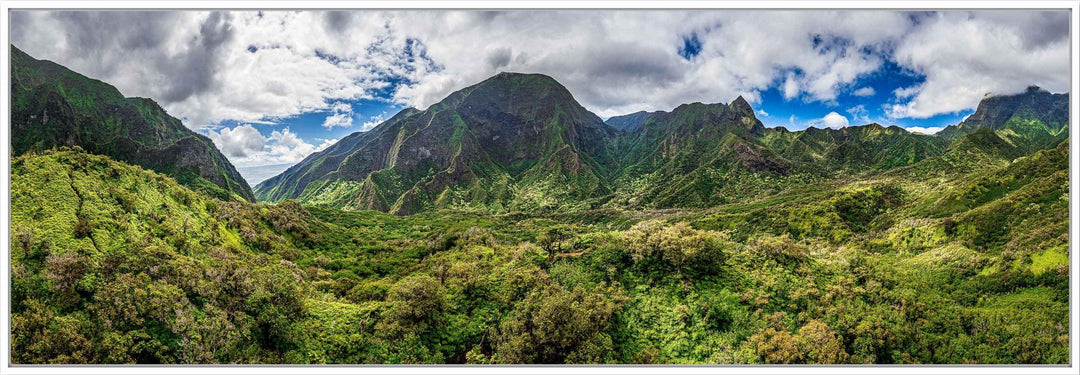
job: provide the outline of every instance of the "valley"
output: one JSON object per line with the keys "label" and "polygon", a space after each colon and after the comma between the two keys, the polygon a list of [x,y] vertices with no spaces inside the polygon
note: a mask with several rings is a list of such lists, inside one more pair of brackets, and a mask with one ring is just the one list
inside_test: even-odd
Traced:
{"label": "valley", "polygon": [[[928,363],[1061,364],[1069,362],[1069,97],[1033,87],[1017,95],[986,97],[970,118],[933,136],[877,124],[797,131],[763,126],[744,97],[728,103],[697,104],[603,120],[580,105],[563,85],[544,75],[502,73],[453,94],[424,110],[405,109],[370,130],[352,134],[251,189],[210,140],[187,129],[150,100],[124,98],[112,87],[13,49],[11,183],[12,363],[188,363],[399,364],[403,363],[898,364]],[[175,161],[150,157],[181,154]]]}

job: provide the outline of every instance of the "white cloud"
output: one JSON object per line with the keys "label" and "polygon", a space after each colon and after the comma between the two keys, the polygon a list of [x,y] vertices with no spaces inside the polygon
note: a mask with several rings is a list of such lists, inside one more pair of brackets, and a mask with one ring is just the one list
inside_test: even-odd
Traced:
{"label": "white cloud", "polygon": [[910,132],[914,133],[918,133],[930,135],[935,134],[943,130],[945,127],[906,127],[905,129]]}
{"label": "white cloud", "polygon": [[862,87],[858,89],[853,92],[853,95],[858,96],[872,96],[876,94],[876,90],[872,87],[866,86],[867,87]]}
{"label": "white cloud", "polygon": [[337,141],[336,139],[323,141],[319,146],[315,146],[305,141],[287,127],[281,130],[272,131],[270,137],[264,137],[252,125],[245,124],[230,128],[226,127],[216,131],[211,130],[206,133],[220,150],[229,157],[230,161],[238,167],[248,168],[269,165],[295,164],[314,152],[323,150]]}
{"label": "white cloud", "polygon": [[1009,94],[1023,92],[1027,86],[1035,84],[1054,92],[1068,92],[1069,82],[1069,63],[1068,12],[1025,12],[1000,10],[996,11],[935,13],[922,17],[917,28],[899,42],[893,56],[900,66],[926,76],[916,94],[906,91],[897,93],[913,97],[909,101],[891,106],[885,111],[889,117],[922,118],[974,108],[986,93]]}
{"label": "white cloud", "polygon": [[792,99],[798,96],[799,92],[799,85],[795,78],[794,73],[789,72],[783,86],[783,93],[785,99]]}
{"label": "white cloud", "polygon": [[764,117],[769,117],[769,114],[765,111],[763,109],[759,109],[756,113]]}
{"label": "white cloud", "polygon": [[864,124],[872,122],[869,117],[869,113],[863,104],[859,104],[846,110],[852,116],[852,120],[854,120]]}
{"label": "white cloud", "polygon": [[826,127],[837,129],[849,126],[849,122],[846,117],[835,112],[831,112],[820,119],[820,123]]}
{"label": "white cloud", "polygon": [[231,128],[222,128],[219,132],[210,131],[208,135],[225,155],[234,158],[245,158],[254,153],[261,151],[266,144],[266,139],[260,135],[257,129],[250,125],[245,124]]}
{"label": "white cloud", "polygon": [[352,106],[344,102],[336,102],[330,106],[331,115],[327,116],[322,125],[324,128],[331,129],[334,127],[351,127],[353,122],[353,115]]}
{"label": "white cloud", "polygon": [[917,86],[910,87],[904,87],[898,88],[893,91],[895,97],[901,99],[911,98],[920,92],[921,87]]}
{"label": "white cloud", "polygon": [[322,126],[328,129],[335,127],[348,127],[352,126],[352,117],[350,113],[335,113],[325,118]]}
{"label": "white cloud", "polygon": [[384,121],[385,121],[382,114],[368,118],[370,119],[363,123],[360,131],[368,131]]}

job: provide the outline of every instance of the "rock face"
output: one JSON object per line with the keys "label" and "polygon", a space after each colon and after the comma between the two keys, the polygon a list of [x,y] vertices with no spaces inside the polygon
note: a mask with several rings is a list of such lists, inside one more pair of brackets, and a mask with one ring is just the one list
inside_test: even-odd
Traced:
{"label": "rock face", "polygon": [[254,201],[254,195],[246,182],[210,139],[188,129],[177,119],[170,116],[154,101],[144,98],[126,98],[115,88],[103,82],[85,77],[50,61],[36,60],[12,45],[11,115],[12,151],[17,155],[32,151],[38,152],[59,146],[79,146],[88,151],[166,174],[192,189],[220,199],[232,199],[237,196],[250,201]]}

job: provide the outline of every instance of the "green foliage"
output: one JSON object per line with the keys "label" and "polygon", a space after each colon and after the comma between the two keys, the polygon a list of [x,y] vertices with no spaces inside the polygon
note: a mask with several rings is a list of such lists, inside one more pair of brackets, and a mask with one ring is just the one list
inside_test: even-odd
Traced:
{"label": "green foliage", "polygon": [[856,232],[864,231],[871,221],[884,212],[903,203],[904,193],[902,189],[894,185],[879,185],[871,188],[861,189],[843,194],[833,199],[833,205],[839,217],[843,220]]}
{"label": "green foliage", "polygon": [[[706,184],[669,191],[710,207],[701,209],[624,211],[614,208],[489,214],[486,209],[426,211],[406,217],[370,210],[345,210],[288,199],[272,205],[213,199],[161,174],[72,148],[20,155],[11,160],[11,338],[13,363],[994,363],[1062,364],[1069,359],[1068,141],[1030,155],[954,171],[948,154],[889,171],[798,183],[796,188],[754,193],[752,198],[724,195]],[[725,111],[694,106],[681,115],[691,124]],[[647,204],[652,186],[625,196]],[[699,172],[683,155],[672,159],[681,168]],[[438,201],[471,200],[450,190]],[[888,136],[888,128],[864,130],[867,137]],[[770,178],[760,186],[783,186]]]}
{"label": "green foliage", "polygon": [[619,295],[608,296],[613,290],[593,294],[578,286],[569,292],[558,286],[550,286],[530,293],[525,299],[518,303],[512,314],[501,324],[495,356],[497,362],[512,363],[603,363],[614,359],[612,339],[608,333],[610,318],[620,306],[622,299]]}
{"label": "green foliage", "polygon": [[250,188],[240,175],[209,139],[185,127],[180,120],[170,116],[154,101],[144,98],[126,98],[115,88],[103,82],[86,77],[50,61],[37,60],[11,45],[12,67],[11,97],[13,102],[11,144],[15,156],[30,152],[41,152],[63,146],[77,146],[96,154],[107,155],[114,159],[148,168],[173,177],[183,185],[207,196],[223,200],[241,199],[253,202],[254,197]]}

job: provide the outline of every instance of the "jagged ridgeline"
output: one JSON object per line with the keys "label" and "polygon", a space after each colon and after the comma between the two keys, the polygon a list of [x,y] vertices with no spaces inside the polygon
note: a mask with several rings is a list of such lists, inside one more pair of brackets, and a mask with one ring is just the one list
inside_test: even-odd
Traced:
{"label": "jagged ridgeline", "polygon": [[126,98],[114,87],[103,82],[83,76],[53,62],[35,59],[11,45],[11,145],[15,156],[30,152],[41,152],[61,146],[79,146],[88,151],[166,174],[196,191],[224,200],[239,198],[251,201],[255,198],[248,184],[210,139],[188,129],[177,119],[168,115],[156,102],[147,98]]}
{"label": "jagged ridgeline", "polygon": [[766,128],[755,116],[753,108],[741,97],[728,104],[684,104],[670,111],[642,112],[613,117],[604,122],[577,103],[567,89],[550,77],[536,74],[501,73],[478,84],[456,92],[426,110],[406,109],[370,131],[354,133],[326,150],[315,153],[287,171],[256,186],[256,197],[271,202],[290,199],[348,209],[370,209],[401,214],[448,208],[490,212],[545,212],[601,208],[653,209],[658,208],[700,208],[767,196],[791,187],[852,175],[872,173],[911,165],[943,155],[954,164],[1000,162],[1055,146],[1068,136],[1067,94],[1053,94],[1034,88],[1020,95],[988,97],[964,124],[951,127],[938,136],[910,133],[900,127],[872,124],[835,129],[810,129],[793,132],[782,128]]}

